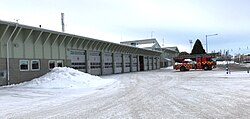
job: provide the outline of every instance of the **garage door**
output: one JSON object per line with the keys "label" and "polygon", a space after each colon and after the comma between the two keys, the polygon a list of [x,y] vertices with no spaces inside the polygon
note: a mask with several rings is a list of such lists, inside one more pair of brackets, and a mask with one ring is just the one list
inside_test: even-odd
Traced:
{"label": "garage door", "polygon": [[86,72],[86,68],[85,55],[85,51],[83,50],[72,50],[70,51],[71,59],[71,67],[80,71]]}

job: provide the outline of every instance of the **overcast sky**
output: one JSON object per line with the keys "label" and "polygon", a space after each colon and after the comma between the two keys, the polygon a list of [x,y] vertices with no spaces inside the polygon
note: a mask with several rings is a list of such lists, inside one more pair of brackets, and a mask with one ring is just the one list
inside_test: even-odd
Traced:
{"label": "overcast sky", "polygon": [[213,50],[230,50],[231,53],[241,52],[245,53],[250,51],[250,0],[0,0],[0,19],[7,21],[16,21],[13,19],[19,19],[19,23],[34,26],[42,25],[43,28],[52,30],[61,31],[61,12],[65,13],[65,32],[69,33],[118,43],[122,41],[139,40],[139,39],[156,38],[161,46],[162,46],[164,40],[164,46],[177,46],[182,51],[190,52],[191,47],[189,41],[191,39],[194,43],[196,39],[200,39],[206,50],[205,35],[218,34],[218,35],[208,37],[208,49],[210,53]]}

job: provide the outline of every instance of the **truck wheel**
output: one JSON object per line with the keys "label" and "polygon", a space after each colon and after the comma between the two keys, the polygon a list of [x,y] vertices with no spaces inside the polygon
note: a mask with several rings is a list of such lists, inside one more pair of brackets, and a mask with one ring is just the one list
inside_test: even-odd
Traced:
{"label": "truck wheel", "polygon": [[206,64],[203,68],[204,70],[208,70],[209,68]]}
{"label": "truck wheel", "polygon": [[180,71],[186,71],[186,69],[183,65],[181,68],[180,66]]}

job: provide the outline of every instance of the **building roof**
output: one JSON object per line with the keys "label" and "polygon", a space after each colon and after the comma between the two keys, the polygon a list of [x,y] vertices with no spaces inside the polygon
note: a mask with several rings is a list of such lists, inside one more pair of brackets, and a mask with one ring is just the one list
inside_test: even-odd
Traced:
{"label": "building roof", "polygon": [[143,48],[155,50],[156,49],[161,48],[159,44],[155,38],[151,38],[153,39],[149,39],[137,40],[129,41],[119,42],[122,44],[130,45],[135,46],[139,48]]}
{"label": "building roof", "polygon": [[[58,38],[60,37],[58,36],[64,36],[73,39],[67,42],[73,42],[74,39],[76,44],[78,40],[79,41],[85,41],[89,43],[85,44],[82,42],[81,45],[86,46],[88,45],[88,47],[84,47],[84,49],[91,50],[98,50],[114,52],[129,53],[135,54],[152,55],[159,55],[162,53],[159,51],[154,51],[146,49],[132,47],[127,45],[110,42],[88,37],[71,34],[67,33],[61,32],[45,29],[38,27],[30,26],[17,23],[0,20],[0,27],[2,27],[2,30],[12,30],[16,28],[19,28],[19,31],[24,30],[30,30],[32,34],[33,33],[38,32],[41,34],[46,33],[52,34]],[[1,39],[3,38],[4,34],[4,33],[0,34],[0,42],[2,42]],[[99,47],[97,47],[97,43]],[[13,32],[15,32],[14,30]]]}
{"label": "building roof", "polygon": [[172,47],[165,47],[161,49],[163,49],[168,50],[179,53],[178,47],[176,46]]}
{"label": "building roof", "polygon": [[135,43],[141,44],[154,43],[158,43],[156,39],[154,38],[150,38],[152,39],[147,39],[137,40],[127,41],[119,42],[122,44]]}
{"label": "building roof", "polygon": [[136,45],[137,47],[142,48],[147,48],[152,47],[156,44],[152,43],[149,43],[151,44],[140,44]]}

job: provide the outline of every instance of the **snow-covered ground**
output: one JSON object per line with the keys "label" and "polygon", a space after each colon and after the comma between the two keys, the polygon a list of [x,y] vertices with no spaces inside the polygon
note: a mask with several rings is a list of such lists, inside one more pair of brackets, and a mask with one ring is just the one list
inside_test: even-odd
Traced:
{"label": "snow-covered ground", "polygon": [[146,118],[150,119],[155,118],[181,118],[231,118],[250,118],[250,74],[245,71],[232,72],[228,75],[224,70],[216,69],[211,71],[193,70],[185,72],[176,71],[170,67],[162,69],[151,71],[129,73],[105,76],[98,77],[79,72],[69,68],[57,68],[44,76],[22,84],[2,87],[0,89],[0,117],[5,118],[90,118]]}
{"label": "snow-covered ground", "polygon": [[237,62],[231,61],[217,61],[216,64],[219,65],[220,65],[233,64]]}
{"label": "snow-covered ground", "polygon": [[0,87],[0,117],[10,117],[15,114],[28,113],[32,111],[38,110],[43,107],[49,106],[54,107],[52,106],[63,104],[63,103],[88,94],[94,93],[99,90],[108,86],[112,85],[116,85],[119,81],[112,79],[103,79],[97,76],[93,76],[89,74],[85,73],[69,68],[64,67],[62,68],[55,68],[50,72],[39,78],[34,79],[31,81],[15,85],[5,86]]}

